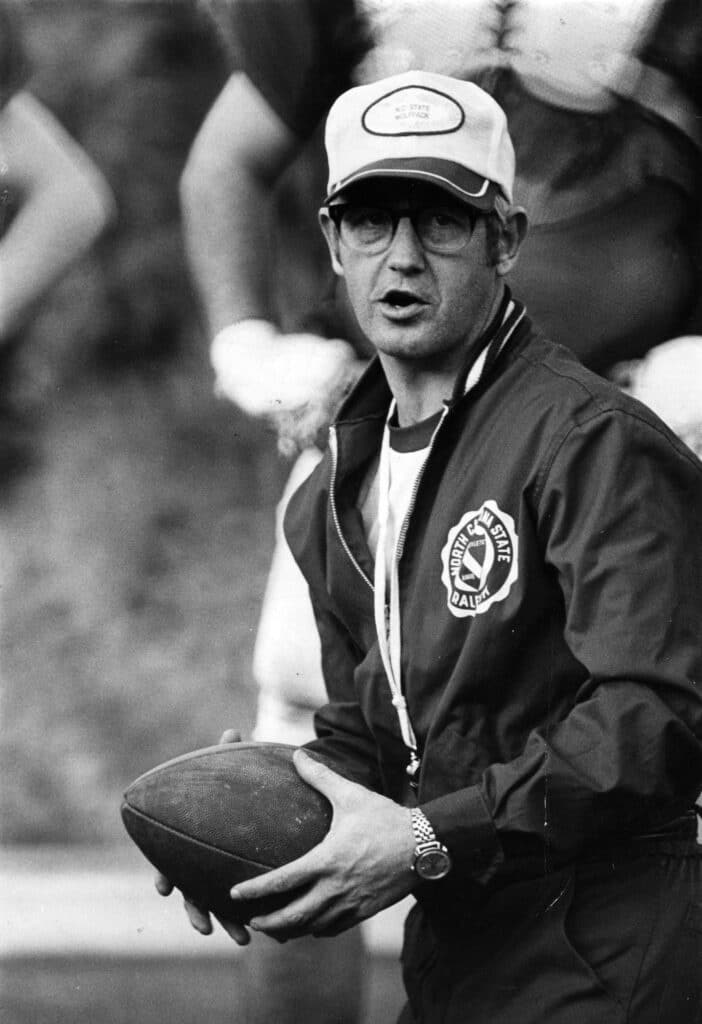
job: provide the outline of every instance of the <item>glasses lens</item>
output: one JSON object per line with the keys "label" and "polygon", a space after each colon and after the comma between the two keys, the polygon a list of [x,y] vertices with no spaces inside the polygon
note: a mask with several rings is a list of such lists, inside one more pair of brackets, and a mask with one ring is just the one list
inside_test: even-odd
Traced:
{"label": "glasses lens", "polygon": [[391,246],[399,218],[408,215],[424,249],[439,253],[456,253],[469,243],[475,224],[475,215],[470,209],[461,207],[457,204],[444,207],[427,207],[405,212],[379,207],[350,204],[331,208],[331,212],[344,243],[351,249],[369,254],[379,254]]}
{"label": "glasses lens", "polygon": [[430,208],[419,211],[415,222],[418,235],[423,245],[429,250],[442,253],[450,253],[459,251],[469,242],[473,228],[473,221],[469,212],[456,209]]}
{"label": "glasses lens", "polygon": [[379,252],[388,247],[393,235],[393,220],[389,211],[379,208],[350,205],[342,210],[340,220],[340,232],[342,240],[351,248],[367,252]]}

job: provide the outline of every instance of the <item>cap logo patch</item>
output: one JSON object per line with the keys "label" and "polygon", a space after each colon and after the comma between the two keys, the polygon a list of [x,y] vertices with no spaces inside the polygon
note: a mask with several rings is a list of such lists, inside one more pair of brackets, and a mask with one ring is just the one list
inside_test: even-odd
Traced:
{"label": "cap logo patch", "polygon": [[441,579],[447,591],[447,605],[450,612],[457,618],[472,617],[487,611],[491,605],[506,598],[518,576],[518,541],[513,518],[501,510],[493,500],[487,500],[476,510],[465,513],[457,524],[449,530],[447,541],[441,553],[443,569]]}
{"label": "cap logo patch", "polygon": [[364,129],[371,134],[382,136],[432,135],[453,133],[463,125],[465,117],[463,109],[455,100],[440,91],[425,87],[407,86],[390,92],[373,103],[363,112],[362,123]]}

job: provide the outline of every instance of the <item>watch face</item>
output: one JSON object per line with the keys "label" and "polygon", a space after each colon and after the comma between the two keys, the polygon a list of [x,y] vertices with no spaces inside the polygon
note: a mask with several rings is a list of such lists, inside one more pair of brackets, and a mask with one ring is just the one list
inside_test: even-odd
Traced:
{"label": "watch face", "polygon": [[432,849],[421,853],[416,860],[415,867],[417,873],[423,880],[437,880],[442,878],[448,874],[451,866],[451,861],[448,852],[443,849]]}

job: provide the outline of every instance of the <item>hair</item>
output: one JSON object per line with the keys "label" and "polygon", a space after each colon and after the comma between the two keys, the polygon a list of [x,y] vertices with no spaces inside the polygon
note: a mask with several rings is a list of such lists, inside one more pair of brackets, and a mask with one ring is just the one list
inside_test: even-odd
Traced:
{"label": "hair", "polygon": [[495,202],[493,212],[498,219],[504,224],[507,220],[510,214],[512,207],[508,200],[503,195],[499,194],[495,197]]}
{"label": "hair", "polygon": [[488,257],[491,263],[497,263],[500,257],[500,247],[504,230],[513,208],[509,201],[503,195],[498,194],[495,199],[494,207],[486,216],[486,228],[487,250]]}

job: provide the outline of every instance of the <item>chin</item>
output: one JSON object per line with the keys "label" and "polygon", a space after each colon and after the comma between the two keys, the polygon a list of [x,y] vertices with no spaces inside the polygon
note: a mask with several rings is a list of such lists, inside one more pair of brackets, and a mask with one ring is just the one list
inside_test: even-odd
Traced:
{"label": "chin", "polygon": [[380,353],[400,359],[414,360],[443,359],[453,350],[454,346],[448,343],[443,344],[434,337],[427,337],[425,331],[415,332],[410,328],[376,332],[375,337],[370,335],[374,345]]}
{"label": "chin", "polygon": [[409,324],[396,324],[384,322],[370,324],[367,332],[370,339],[378,351],[391,355],[400,355],[405,354],[409,356],[416,354],[427,355],[436,346],[436,342],[424,326]]}

